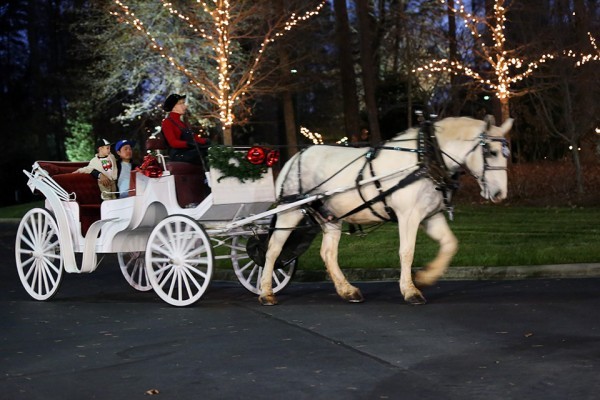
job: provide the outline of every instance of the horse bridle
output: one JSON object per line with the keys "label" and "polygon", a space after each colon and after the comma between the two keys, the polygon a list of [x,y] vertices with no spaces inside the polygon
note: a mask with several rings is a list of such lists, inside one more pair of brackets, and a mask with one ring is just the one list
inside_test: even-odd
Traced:
{"label": "horse bridle", "polygon": [[[481,185],[487,191],[487,182],[485,178],[486,171],[491,171],[502,170],[506,171],[508,167],[498,167],[489,165],[488,159],[496,156],[495,151],[491,151],[489,144],[492,142],[500,142],[502,145],[501,153],[507,159],[510,155],[510,150],[508,144],[508,140],[502,137],[491,137],[484,131],[474,140],[478,140],[474,147],[465,154],[464,158],[465,160],[465,164],[458,163],[457,161],[444,152],[444,154],[460,165],[470,173]],[[479,147],[481,145],[483,162],[483,168],[480,175],[475,174],[473,171],[466,167],[466,158]]]}

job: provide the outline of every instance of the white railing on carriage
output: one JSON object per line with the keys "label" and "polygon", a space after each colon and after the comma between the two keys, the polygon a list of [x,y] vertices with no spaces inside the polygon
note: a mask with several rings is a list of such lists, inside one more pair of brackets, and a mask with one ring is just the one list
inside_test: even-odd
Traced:
{"label": "white railing on carriage", "polygon": [[36,161],[32,167],[31,173],[25,170],[22,170],[29,179],[27,184],[32,191],[36,188],[35,182],[40,181],[46,184],[50,189],[60,200],[65,201],[76,201],[76,192],[69,193],[63,188],[49,175],[47,171],[42,168]]}

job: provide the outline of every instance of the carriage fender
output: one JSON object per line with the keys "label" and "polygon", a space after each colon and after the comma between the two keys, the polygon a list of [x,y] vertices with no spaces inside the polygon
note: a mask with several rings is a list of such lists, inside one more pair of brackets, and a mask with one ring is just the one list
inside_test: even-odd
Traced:
{"label": "carriage fender", "polygon": [[75,256],[73,242],[70,231],[69,222],[66,211],[61,200],[53,189],[46,183],[42,180],[38,179],[27,171],[23,171],[29,178],[28,185],[32,191],[39,190],[44,196],[50,205],[58,226],[58,230],[57,234],[59,241],[61,252],[61,257],[63,260],[63,267],[67,273],[79,272]]}

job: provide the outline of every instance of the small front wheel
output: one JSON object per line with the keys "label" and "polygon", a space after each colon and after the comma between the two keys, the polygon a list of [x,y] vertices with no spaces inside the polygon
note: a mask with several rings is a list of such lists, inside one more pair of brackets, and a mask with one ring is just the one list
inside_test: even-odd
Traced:
{"label": "small front wheel", "polygon": [[[249,291],[257,295],[261,295],[260,282],[263,270],[263,266],[259,265],[249,257],[246,247],[248,240],[251,236],[245,235],[240,236],[235,236],[232,241],[230,258],[236,275],[241,284]],[[273,286],[273,294],[277,293],[282,290],[290,283],[296,269],[297,258],[280,267],[275,267],[272,274]]]}
{"label": "small front wheel", "polygon": [[37,300],[47,300],[53,297],[57,291],[61,282],[63,274],[63,265],[58,234],[58,227],[52,214],[45,209],[35,208],[26,213],[19,225],[16,237],[15,250],[16,263],[18,272],[22,285],[31,297]]}
{"label": "small front wheel", "polygon": [[118,259],[121,271],[126,280],[130,286],[139,291],[148,291],[152,289],[152,286],[148,279],[145,264],[145,253],[140,251],[141,252],[134,252],[118,253]]}
{"label": "small front wheel", "polygon": [[185,306],[195,303],[205,292],[212,277],[214,265],[214,259],[213,250],[208,236],[203,227],[190,217],[182,215],[174,215],[166,218],[158,223],[151,233],[147,244],[145,257],[148,280],[157,294],[166,302],[175,306]]}

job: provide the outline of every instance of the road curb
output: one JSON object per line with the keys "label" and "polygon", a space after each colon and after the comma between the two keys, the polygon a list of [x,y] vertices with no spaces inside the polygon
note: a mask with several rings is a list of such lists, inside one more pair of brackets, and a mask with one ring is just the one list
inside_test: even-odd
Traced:
{"label": "road curb", "polygon": [[[566,264],[527,266],[454,266],[449,268],[440,280],[511,280],[538,278],[573,278],[600,277],[600,263],[582,263],[580,264]],[[344,269],[343,271],[349,281],[397,281],[399,277],[399,268],[387,268],[385,269]],[[295,274],[293,280],[300,282],[315,282],[328,281],[329,279],[324,267],[320,270],[302,270],[301,267]],[[238,281],[233,269],[215,269],[212,279],[226,281]],[[10,231],[13,235],[21,219],[0,219],[0,231]]]}
{"label": "road curb", "polygon": [[[542,278],[573,278],[600,277],[600,263],[584,263],[582,264],[561,264],[553,265],[492,267],[478,266],[462,266],[450,267],[440,280],[512,280]],[[343,270],[348,280],[356,282],[361,281],[399,281],[399,269],[388,269],[347,269]],[[324,268],[323,271],[317,271],[297,270],[292,281],[303,282],[317,282],[330,280]],[[236,281],[237,279],[233,270],[217,269],[213,276],[215,280]]]}

